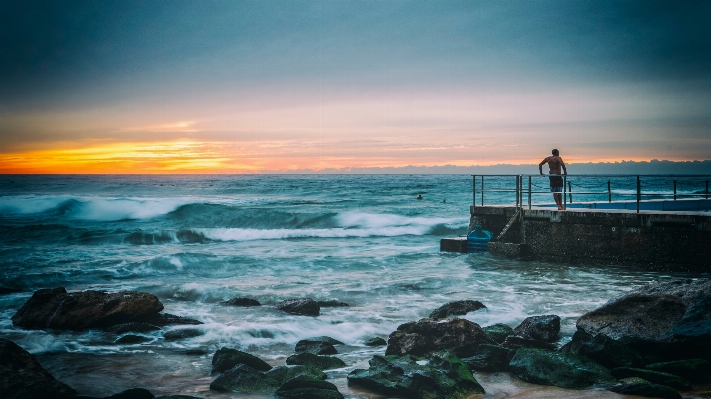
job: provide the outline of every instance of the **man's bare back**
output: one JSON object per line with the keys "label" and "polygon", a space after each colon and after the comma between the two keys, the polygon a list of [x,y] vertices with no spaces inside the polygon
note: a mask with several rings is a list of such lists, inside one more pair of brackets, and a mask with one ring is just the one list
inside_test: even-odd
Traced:
{"label": "man's bare back", "polygon": [[542,161],[541,165],[547,163],[549,166],[549,174],[561,174],[561,168],[565,167],[564,163],[561,157],[553,155],[547,157]]}

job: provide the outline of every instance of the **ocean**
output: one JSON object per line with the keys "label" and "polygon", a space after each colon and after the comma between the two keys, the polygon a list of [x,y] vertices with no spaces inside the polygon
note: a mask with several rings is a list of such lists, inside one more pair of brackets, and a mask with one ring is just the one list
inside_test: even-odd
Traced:
{"label": "ocean", "polygon": [[[355,368],[367,368],[367,361],[375,354],[382,354],[386,347],[367,347],[363,342],[376,336],[385,338],[401,324],[422,318],[448,301],[471,299],[481,301],[488,308],[462,317],[484,326],[502,322],[514,327],[529,315],[555,314],[561,316],[563,342],[573,334],[577,317],[632,289],[651,282],[682,276],[607,265],[580,265],[494,258],[488,254],[439,253],[440,238],[467,234],[473,182],[470,175],[116,175],[21,176],[0,175],[0,285],[22,291],[0,296],[0,334],[33,353],[49,372],[84,395],[105,396],[133,387],[144,387],[156,394],[191,394],[202,397],[269,397],[256,395],[224,394],[209,391],[212,354],[221,347],[236,348],[256,355],[273,365],[282,365],[300,339],[326,335],[344,342],[338,354],[348,367],[326,372],[346,398],[381,398],[385,397],[347,385],[346,375]],[[141,291],[155,294],[165,306],[165,312],[198,319],[203,336],[174,341],[163,340],[163,330],[145,334],[150,340],[140,344],[114,344],[115,335],[99,331],[72,332],[16,329],[9,319],[36,289],[64,286],[67,290]],[[491,398],[526,393],[535,397],[560,396],[569,391],[526,384],[504,374],[475,374]],[[322,308],[318,317],[288,315],[272,307],[281,300],[305,297],[346,302],[350,307]],[[256,298],[264,306],[245,308],[225,306],[220,303],[234,297]],[[578,392],[576,397],[620,397],[608,392]],[[505,194],[492,193],[486,203],[507,202]],[[553,201],[547,194],[536,201]]]}

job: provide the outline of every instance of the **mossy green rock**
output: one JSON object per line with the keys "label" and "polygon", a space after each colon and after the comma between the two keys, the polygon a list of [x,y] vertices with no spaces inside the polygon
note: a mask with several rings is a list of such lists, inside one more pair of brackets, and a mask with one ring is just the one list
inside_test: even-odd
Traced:
{"label": "mossy green rock", "polygon": [[503,343],[506,337],[513,334],[513,329],[509,326],[505,324],[498,323],[493,325],[482,328],[486,334],[488,336],[498,344]]}
{"label": "mossy green rock", "polygon": [[238,364],[233,368],[226,371],[212,382],[210,386],[211,390],[226,392],[265,393],[274,393],[282,384],[291,379],[298,376],[303,375],[319,379],[325,379],[326,375],[319,370],[304,366],[279,366],[265,373],[263,373],[244,364]]}
{"label": "mossy green rock", "polygon": [[711,375],[711,363],[704,359],[689,359],[683,360],[650,364],[644,368],[651,370],[669,373],[682,377],[692,382],[701,382],[708,381]]}
{"label": "mossy green rock", "polygon": [[366,340],[364,344],[367,346],[383,346],[387,345],[387,341],[384,339],[380,337],[377,337]]}
{"label": "mossy green rock", "polygon": [[622,379],[632,377],[638,377],[655,384],[665,385],[678,390],[690,390],[691,388],[690,383],[686,380],[676,375],[652,370],[641,369],[635,368],[621,367],[612,370],[612,375],[618,379]]}
{"label": "mossy green rock", "polygon": [[127,390],[126,390],[116,394],[109,396],[103,399],[152,399],[155,397],[149,390],[141,388],[132,388]]}
{"label": "mossy green rock", "polygon": [[306,341],[325,342],[332,345],[341,345],[345,344],[343,342],[328,336],[317,336],[319,337],[315,337],[307,338]]}
{"label": "mossy green rock", "polygon": [[276,392],[276,397],[284,399],[342,399],[344,398],[335,385],[329,382],[316,378],[308,376],[298,376],[284,383]]}
{"label": "mossy green rock", "polygon": [[306,352],[287,357],[286,362],[287,365],[301,365],[315,368],[321,370],[337,369],[346,366],[345,362],[338,358],[330,356],[321,356]]}
{"label": "mossy green rock", "polygon": [[635,377],[623,379],[615,385],[609,388],[610,391],[625,395],[631,395],[647,397],[652,397],[666,399],[681,399],[681,395],[675,390],[667,386],[657,384],[653,384],[643,379]]}
{"label": "mossy green rock", "polygon": [[586,388],[599,383],[610,383],[615,381],[609,370],[588,358],[570,353],[558,352],[529,348],[520,348],[509,364],[509,371],[518,378],[526,382],[543,385],[550,385],[572,389],[579,389]]}
{"label": "mossy green rock", "polygon": [[577,330],[571,341],[561,349],[564,352],[568,352],[588,357],[596,361],[602,365],[610,369],[620,367],[640,367],[643,363],[642,357],[636,351],[621,343],[603,334],[593,336],[583,331]]}
{"label": "mossy green rock", "polygon": [[484,393],[484,389],[474,378],[466,365],[458,358],[448,351],[434,353],[425,358],[420,358],[410,355],[398,356],[394,355],[384,356],[376,355],[369,361],[370,369],[356,369],[347,376],[350,384],[358,385],[388,395],[397,395],[417,399],[452,399],[465,398],[471,395]]}
{"label": "mossy green rock", "polygon": [[468,366],[470,370],[494,372],[507,370],[509,362],[509,355],[512,350],[496,345],[482,344],[478,347],[476,356],[468,358],[460,359]]}
{"label": "mossy green rock", "polygon": [[261,359],[251,354],[234,349],[223,347],[215,353],[212,360],[213,372],[223,372],[230,369],[239,364],[245,364],[258,371],[269,371],[272,367]]}

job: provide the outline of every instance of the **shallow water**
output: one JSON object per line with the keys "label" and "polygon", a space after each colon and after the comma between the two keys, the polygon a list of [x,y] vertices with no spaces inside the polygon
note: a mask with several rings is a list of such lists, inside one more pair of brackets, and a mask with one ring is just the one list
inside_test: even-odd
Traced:
{"label": "shallow water", "polygon": [[[481,325],[504,323],[514,327],[529,315],[556,314],[562,318],[563,343],[573,334],[577,317],[640,285],[677,276],[604,265],[578,265],[498,259],[485,254],[452,254],[439,252],[439,238],[466,234],[471,196],[471,176],[0,176],[0,285],[24,289],[19,293],[0,296],[0,336],[13,340],[37,356],[48,371],[83,394],[101,396],[132,387],[146,387],[156,394],[181,393],[213,398],[251,396],[210,392],[210,364],[213,352],[224,345],[250,352],[275,365],[282,365],[300,339],[327,335],[347,343],[337,349],[348,368],[326,372],[348,398],[376,398],[380,396],[348,386],[344,377],[353,369],[367,367],[367,360],[385,349],[365,347],[362,342],[375,336],[386,337],[400,324],[421,318],[448,301],[466,299],[479,300],[488,307],[464,317]],[[12,326],[10,318],[35,289],[61,286],[74,290],[96,289],[109,291],[132,290],[154,293],[164,303],[166,312],[199,319],[204,336],[178,341],[164,341],[161,331],[145,334],[151,341],[134,345],[114,345],[115,335],[99,332],[25,331]],[[615,394],[592,391],[579,392],[530,385],[501,374],[481,374],[477,376],[488,393],[485,397],[620,397]],[[290,316],[271,306],[281,300],[299,297],[349,302],[350,308],[323,308],[319,317]],[[238,296],[255,298],[265,306],[254,308],[225,307],[219,302]],[[425,200],[413,199],[421,193]]]}

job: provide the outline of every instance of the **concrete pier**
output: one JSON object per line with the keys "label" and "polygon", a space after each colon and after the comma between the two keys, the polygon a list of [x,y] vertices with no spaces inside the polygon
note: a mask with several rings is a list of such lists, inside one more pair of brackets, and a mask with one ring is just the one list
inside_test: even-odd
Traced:
{"label": "concrete pier", "polygon": [[[711,272],[711,212],[632,211],[628,210],[574,209],[560,211],[543,208],[528,209],[522,208],[520,213],[507,232],[500,240],[489,243],[489,252],[510,257],[580,263],[628,265],[653,270]],[[472,206],[470,228],[478,222],[496,238],[517,211],[516,206]]]}

